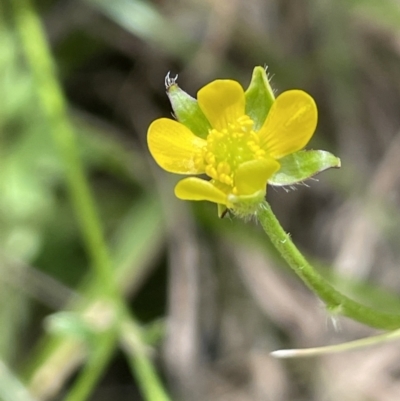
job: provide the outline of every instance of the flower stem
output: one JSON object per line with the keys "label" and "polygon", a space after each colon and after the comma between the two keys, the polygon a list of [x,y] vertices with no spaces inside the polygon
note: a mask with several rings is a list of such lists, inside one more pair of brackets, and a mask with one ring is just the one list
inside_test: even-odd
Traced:
{"label": "flower stem", "polygon": [[400,315],[382,312],[363,305],[351,299],[338,291],[327,281],[310,265],[291,240],[290,235],[285,232],[267,202],[263,202],[257,213],[257,217],[264,230],[269,237],[272,243],[284,259],[294,271],[303,281],[320,299],[324,301],[328,309],[331,313],[340,314],[370,326],[382,329],[391,330],[400,328]]}
{"label": "flower stem", "polygon": [[92,392],[99,379],[103,374],[114,352],[117,341],[117,333],[113,328],[102,334],[97,340],[96,346],[89,352],[88,359],[82,371],[76,380],[74,385],[63,400],[66,401],[87,400]]}
{"label": "flower stem", "polygon": [[143,342],[137,341],[142,337],[135,322],[131,319],[126,319],[121,326],[120,333],[120,340],[125,351],[128,357],[128,361],[131,371],[134,373],[138,380],[138,385],[142,393],[147,400],[164,401],[170,401],[169,396],[161,386],[157,385],[158,378],[154,375],[154,371],[147,356],[148,350],[143,346]]}

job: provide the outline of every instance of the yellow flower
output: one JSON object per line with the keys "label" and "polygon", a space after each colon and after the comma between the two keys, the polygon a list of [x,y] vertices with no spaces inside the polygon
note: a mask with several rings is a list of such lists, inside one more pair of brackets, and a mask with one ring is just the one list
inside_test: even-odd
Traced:
{"label": "yellow flower", "polygon": [[185,125],[172,119],[162,118],[153,122],[148,129],[148,146],[153,157],[162,168],[173,173],[188,175],[208,175],[208,179],[193,177],[184,178],[175,186],[175,193],[178,198],[186,200],[207,200],[231,209],[240,211],[241,205],[255,205],[260,203],[265,196],[268,179],[280,168],[279,159],[302,149],[308,142],[314,133],[317,122],[317,108],[311,96],[300,90],[291,90],[283,93],[274,100],[266,118],[260,129],[256,130],[254,122],[245,112],[246,104],[245,92],[238,82],[231,80],[216,80],[200,89],[197,95],[198,105],[212,128],[200,136],[196,135]]}

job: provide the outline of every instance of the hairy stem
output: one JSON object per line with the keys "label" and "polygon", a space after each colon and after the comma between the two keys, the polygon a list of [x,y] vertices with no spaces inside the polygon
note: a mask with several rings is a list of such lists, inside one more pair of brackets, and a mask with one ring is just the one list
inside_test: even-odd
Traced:
{"label": "hairy stem", "polygon": [[267,202],[264,202],[257,213],[258,220],[266,233],[275,247],[284,259],[294,271],[303,281],[320,299],[324,301],[328,309],[331,313],[343,315],[370,326],[383,329],[392,330],[400,328],[400,315],[382,312],[363,305],[351,299],[338,291],[326,280],[310,265],[291,240],[290,235],[285,232]]}

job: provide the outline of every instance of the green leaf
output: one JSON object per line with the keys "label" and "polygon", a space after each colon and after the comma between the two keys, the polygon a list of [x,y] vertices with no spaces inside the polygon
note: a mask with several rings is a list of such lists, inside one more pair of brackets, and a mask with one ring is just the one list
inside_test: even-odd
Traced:
{"label": "green leaf", "polygon": [[275,99],[272,88],[270,86],[266,71],[263,67],[259,66],[254,68],[252,78],[249,86],[245,93],[246,103],[246,113],[254,122],[254,128],[256,132],[261,128]]}
{"label": "green leaf", "polygon": [[339,168],[341,163],[339,158],[328,152],[320,150],[311,150],[309,151],[301,151],[291,154],[280,159],[281,168],[269,179],[268,184],[278,186],[290,185],[302,182],[321,172],[330,168]]}
{"label": "green leaf", "polygon": [[190,35],[185,34],[183,30],[169,18],[167,18],[153,2],[138,0],[85,0],[89,5],[97,9],[112,20],[121,27],[135,36],[142,39],[144,43],[151,44],[167,53],[178,57],[183,60],[189,60],[196,46]]}
{"label": "green leaf", "polygon": [[211,127],[207,119],[201,110],[196,99],[195,99],[185,92],[176,84],[174,79],[170,79],[168,75],[166,79],[167,89],[167,93],[176,117],[178,121],[187,127],[196,135],[204,139],[206,138]]}

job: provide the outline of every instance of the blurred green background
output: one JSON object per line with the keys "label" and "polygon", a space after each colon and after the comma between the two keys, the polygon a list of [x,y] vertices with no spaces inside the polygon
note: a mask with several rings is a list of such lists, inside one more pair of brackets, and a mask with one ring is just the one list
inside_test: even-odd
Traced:
{"label": "blurred green background", "polygon": [[[167,73],[179,74],[178,84],[193,97],[203,85],[217,78],[234,78],[247,87],[254,65],[267,65],[275,93],[298,87],[312,94],[319,108],[319,128],[308,147],[327,150],[342,158],[342,169],[328,171],[296,188],[270,189],[267,196],[284,227],[309,258],[338,288],[364,303],[390,311],[399,310],[400,165],[400,3],[396,0],[61,0],[35,0],[30,18],[42,23],[68,113],[64,116],[50,76],[40,63],[40,45],[28,23],[27,0],[0,0],[0,401],[64,400],[76,384],[103,331],[91,329],[107,319],[107,305],[102,304],[102,292],[82,230],[85,212],[71,202],[68,172],[77,166],[63,157],[56,137],[66,130],[74,133],[111,256],[114,275],[129,311],[139,320],[147,350],[172,400],[249,401],[398,401],[400,397],[400,349],[394,344],[313,359],[275,360],[268,355],[274,349],[319,346],[347,341],[373,334],[373,330],[343,318],[330,316],[321,304],[288,269],[272,249],[266,236],[254,222],[217,218],[215,204],[182,202],[172,196],[176,178],[162,171],[149,156],[146,144],[147,127],[154,119],[172,115],[163,83]],[[129,369],[127,345],[117,341],[98,366],[98,378],[90,386],[88,400],[162,400],[143,397],[140,381]]]}

